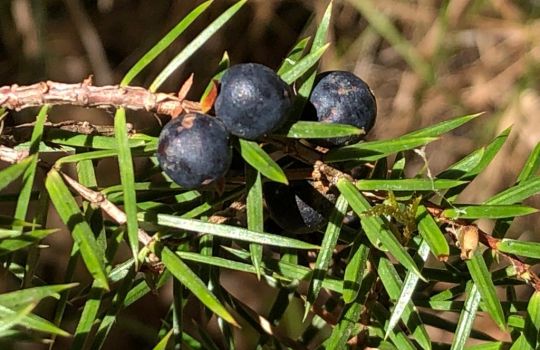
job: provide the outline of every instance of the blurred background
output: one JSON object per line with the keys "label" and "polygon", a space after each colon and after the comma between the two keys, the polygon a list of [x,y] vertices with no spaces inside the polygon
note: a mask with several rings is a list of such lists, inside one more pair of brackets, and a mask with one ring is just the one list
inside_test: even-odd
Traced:
{"label": "blurred background", "polygon": [[[457,160],[484,145],[511,125],[512,131],[506,144],[490,166],[460,197],[463,202],[478,203],[513,183],[529,153],[540,140],[540,0],[454,0],[450,1],[424,0],[335,0],[329,39],[332,43],[322,60],[320,70],[342,69],[354,72],[370,85],[378,101],[378,121],[368,139],[386,139],[460,115],[484,112],[483,116],[428,146],[426,152],[430,172],[436,174]],[[91,74],[96,85],[117,84],[132,65],[158,40],[201,1],[161,0],[0,0],[0,85],[27,84],[45,80],[80,82]],[[196,74],[190,97],[197,100],[213,73],[224,52],[228,52],[232,63],[257,62],[276,68],[297,40],[312,34],[328,3],[321,0],[288,1],[266,0],[251,0],[239,13],[164,84],[160,91],[176,92],[191,73]],[[138,77],[134,84],[147,86],[166,64],[201,31],[234,2],[218,0],[162,55]],[[57,108],[50,113],[51,120],[86,120],[95,124],[113,124],[108,112],[78,108]],[[512,228],[512,236],[540,241],[538,215],[531,215],[518,220]],[[159,125],[153,116],[144,113],[129,115],[137,130],[159,131]],[[11,125],[32,120],[35,110],[9,114],[7,123]],[[419,157],[411,160],[417,171],[425,164]],[[123,326],[129,329],[135,323],[145,321],[131,319]],[[103,183],[115,183],[117,174],[111,179],[102,178]],[[527,204],[540,207],[537,197]],[[157,304],[140,306],[147,309],[160,308]]]}

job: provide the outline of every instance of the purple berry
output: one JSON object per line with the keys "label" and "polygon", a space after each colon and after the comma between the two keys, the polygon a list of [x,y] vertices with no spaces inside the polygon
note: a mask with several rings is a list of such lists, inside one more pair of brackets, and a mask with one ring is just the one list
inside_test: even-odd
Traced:
{"label": "purple berry", "polygon": [[196,188],[210,183],[224,176],[228,170],[231,162],[232,152],[229,142],[229,135],[221,121],[208,115],[196,113],[188,113],[173,119],[162,129],[159,139],[157,158],[162,169],[174,182],[187,189]]}
{"label": "purple berry", "polygon": [[[315,110],[317,119],[321,122],[349,124],[364,129],[366,134],[371,130],[375,122],[377,111],[376,100],[369,87],[364,81],[350,72],[342,71],[330,71],[318,75],[309,99]],[[354,136],[324,139],[322,144],[328,147],[339,146],[355,143],[361,140],[364,135],[359,136]]]}
{"label": "purple berry", "polygon": [[220,91],[215,104],[216,116],[221,119],[230,133],[245,139],[254,140],[276,129],[286,121],[292,105],[291,93],[287,84],[271,69],[261,64],[248,63],[235,65],[229,68],[222,77]]}
{"label": "purple berry", "polygon": [[279,183],[271,182],[265,183],[263,188],[266,206],[273,220],[283,229],[288,232],[299,234],[314,232],[322,228],[327,222],[327,217],[334,205],[335,197],[333,194],[329,194],[323,195],[315,189],[311,183],[307,181],[295,181],[288,186]]}

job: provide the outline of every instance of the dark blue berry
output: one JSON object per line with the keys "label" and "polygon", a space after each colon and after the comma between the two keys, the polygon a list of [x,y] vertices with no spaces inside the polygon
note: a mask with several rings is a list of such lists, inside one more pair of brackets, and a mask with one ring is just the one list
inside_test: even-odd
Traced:
{"label": "dark blue berry", "polygon": [[283,229],[288,232],[299,234],[314,232],[322,228],[327,222],[327,217],[333,207],[333,202],[335,202],[335,196],[331,194],[323,195],[314,188],[310,182],[304,181],[292,182],[289,186],[273,182],[265,183],[263,188],[266,206],[272,219]]}
{"label": "dark blue berry", "polygon": [[232,152],[229,142],[229,135],[221,121],[208,115],[196,113],[182,115],[172,120],[162,129],[159,139],[157,157],[162,170],[175,182],[185,188],[190,189],[206,185],[224,176],[228,170],[231,162]]}
{"label": "dark blue berry", "polygon": [[[315,109],[317,119],[321,122],[347,124],[363,128],[366,134],[371,130],[375,122],[377,111],[376,100],[369,87],[364,81],[350,72],[342,71],[330,71],[318,75],[313,89],[310,96],[309,101]],[[364,135],[359,136],[352,136],[327,139],[323,140],[323,144],[329,147],[346,145],[360,141]]]}
{"label": "dark blue berry", "polygon": [[231,66],[222,77],[220,91],[215,104],[216,116],[224,122],[226,128],[233,134],[244,139],[254,140],[276,129],[286,121],[292,105],[291,93],[287,84],[281,80],[277,74],[269,68],[260,64],[249,63]]}

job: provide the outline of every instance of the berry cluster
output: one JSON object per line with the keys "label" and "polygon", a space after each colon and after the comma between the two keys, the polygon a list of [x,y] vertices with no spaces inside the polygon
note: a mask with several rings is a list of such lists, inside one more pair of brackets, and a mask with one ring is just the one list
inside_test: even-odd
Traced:
{"label": "berry cluster", "polygon": [[[219,93],[214,105],[215,117],[206,114],[189,113],[173,119],[164,127],[160,135],[157,155],[162,170],[177,183],[187,189],[196,188],[213,182],[223,177],[228,170],[232,160],[231,135],[248,140],[258,140],[290,122],[294,96],[292,90],[274,71],[260,64],[248,63],[231,66],[222,77]],[[341,123],[363,128],[366,133],[373,127],[376,116],[376,101],[367,84],[352,73],[343,71],[330,71],[318,75],[302,118],[315,119],[323,123]],[[326,222],[323,214],[333,202],[333,198],[321,196],[308,182],[297,182],[289,186],[273,183],[264,184],[264,193],[270,214],[279,225],[291,232],[303,233],[316,230]],[[317,144],[328,148],[346,145],[360,141],[361,136],[313,140]],[[275,208],[267,203],[279,203]]]}

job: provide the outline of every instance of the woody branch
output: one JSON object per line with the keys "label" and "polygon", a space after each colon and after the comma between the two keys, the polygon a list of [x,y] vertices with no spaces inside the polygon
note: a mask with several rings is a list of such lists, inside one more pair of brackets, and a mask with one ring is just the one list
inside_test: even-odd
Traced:
{"label": "woody branch", "polygon": [[197,111],[201,108],[198,103],[186,100],[181,96],[164,93],[154,93],[142,87],[113,85],[103,86],[93,86],[90,77],[81,83],[70,84],[48,81],[25,86],[13,85],[0,87],[0,107],[12,110],[19,110],[31,107],[38,107],[46,104],[53,105],[70,105],[86,107],[107,108],[124,108],[132,110],[142,110],[174,117],[185,111]]}
{"label": "woody branch", "polygon": [[434,203],[428,202],[427,207],[428,212],[439,221],[448,224],[461,228],[471,228],[476,232],[478,241],[480,242],[499,255],[504,257],[515,267],[516,271],[517,277],[522,279],[532,286],[536,291],[540,291],[540,276],[532,270],[531,266],[522,261],[521,259],[516,256],[499,251],[498,245],[501,240],[482,230],[476,225],[468,223],[467,221],[458,219],[452,219],[446,218],[443,214],[443,209]]}

